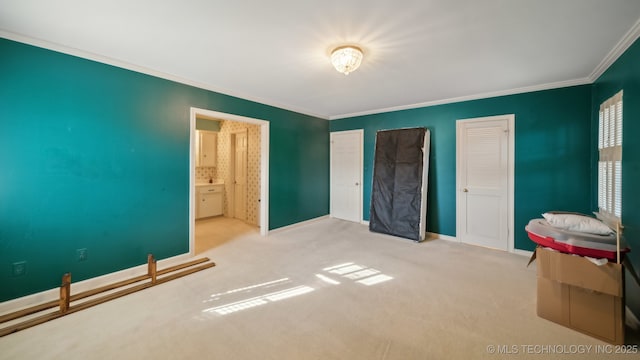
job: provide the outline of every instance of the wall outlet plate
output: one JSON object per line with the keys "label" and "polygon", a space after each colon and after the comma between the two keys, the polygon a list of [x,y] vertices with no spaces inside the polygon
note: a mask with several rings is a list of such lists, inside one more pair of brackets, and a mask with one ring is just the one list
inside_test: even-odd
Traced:
{"label": "wall outlet plate", "polygon": [[76,249],[77,253],[77,259],[79,262],[84,261],[86,261],[88,256],[88,253],[86,248]]}
{"label": "wall outlet plate", "polygon": [[15,277],[24,276],[26,273],[27,269],[26,265],[27,265],[26,261],[19,261],[21,262],[16,262],[12,264],[12,275]]}

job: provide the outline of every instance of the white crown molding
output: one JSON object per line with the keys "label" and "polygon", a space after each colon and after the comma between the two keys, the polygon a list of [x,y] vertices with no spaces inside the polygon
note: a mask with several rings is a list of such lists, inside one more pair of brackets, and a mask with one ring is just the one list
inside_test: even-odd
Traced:
{"label": "white crown molding", "polygon": [[564,81],[500,91],[446,99],[432,101],[385,108],[346,114],[330,116],[328,120],[335,120],[359,116],[369,115],[395,111],[406,110],[437,105],[447,104],[465,101],[482,99],[500,96],[504,96],[551,89],[581,85],[592,84],[640,37],[640,18],[630,29],[605,57],[588,77]]}
{"label": "white crown molding", "polygon": [[501,96],[505,96],[530,92],[588,84],[595,82],[640,36],[640,18],[598,65],[588,77],[531,86],[445,99],[417,103],[335,115],[317,114],[309,110],[275,102],[265,99],[220,88],[213,87],[208,85],[126,62],[81,50],[22,35],[0,30],[0,37],[87,59],[168,80],[223,94],[306,115],[328,120],[333,120],[419,108]]}
{"label": "white crown molding", "polygon": [[590,82],[594,82],[618,59],[640,36],[640,18],[631,28],[623,37],[612,49],[605,57],[589,76]]}
{"label": "white crown molding", "polygon": [[294,107],[258,97],[245,94],[221,88],[213,87],[209,85],[177,76],[112,58],[96,54],[86,51],[22,35],[2,30],[0,30],[0,37],[22,43],[66,54],[133,71],[206,90],[251,101],[265,105],[274,107],[306,115],[328,120],[329,116],[314,113],[306,109]]}
{"label": "white crown molding", "polygon": [[359,116],[369,115],[397,111],[413,109],[438,105],[448,104],[466,101],[483,99],[495,97],[545,90],[588,84],[592,83],[589,78],[576,79],[551,83],[518,88],[493,92],[482,93],[473,95],[431,101],[405,105],[377,109],[360,112],[331,116],[328,120],[335,120]]}

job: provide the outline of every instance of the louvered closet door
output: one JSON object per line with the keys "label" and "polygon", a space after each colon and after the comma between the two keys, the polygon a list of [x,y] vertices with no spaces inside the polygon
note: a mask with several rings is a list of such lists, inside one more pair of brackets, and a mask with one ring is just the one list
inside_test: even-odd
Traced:
{"label": "louvered closet door", "polygon": [[459,177],[457,205],[459,209],[457,229],[457,236],[461,242],[508,251],[508,121],[499,119],[487,121],[463,121],[458,124],[458,165]]}

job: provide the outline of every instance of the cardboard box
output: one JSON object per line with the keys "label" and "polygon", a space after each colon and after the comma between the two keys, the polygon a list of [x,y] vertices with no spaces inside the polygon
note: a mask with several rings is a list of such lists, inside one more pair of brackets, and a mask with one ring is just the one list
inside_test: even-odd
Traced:
{"label": "cardboard box", "polygon": [[600,266],[594,264],[587,259],[579,256],[565,254],[544,248],[538,247],[534,254],[537,265],[537,314],[541,317],[613,344],[624,344],[624,269],[621,264],[611,263]]}

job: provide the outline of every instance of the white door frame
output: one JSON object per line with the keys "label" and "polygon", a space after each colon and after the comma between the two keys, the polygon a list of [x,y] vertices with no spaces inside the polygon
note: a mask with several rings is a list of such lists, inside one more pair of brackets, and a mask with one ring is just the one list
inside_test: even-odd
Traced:
{"label": "white door frame", "polygon": [[[359,213],[358,218],[360,223],[366,223],[363,219],[363,169],[364,163],[363,159],[364,147],[364,129],[354,129],[356,130],[336,131],[330,132],[330,142],[331,140],[331,134],[337,133],[344,134],[350,134],[348,133],[358,134],[360,138],[360,142],[361,146],[360,151],[359,167],[360,171],[359,185],[359,196],[360,200],[358,210],[359,208]],[[331,176],[333,157],[333,153],[331,145],[330,148],[330,180]],[[332,209],[332,200],[330,196],[330,209]],[[331,196],[331,188],[330,190],[330,194]],[[332,217],[332,214],[329,215]]]}
{"label": "white door frame", "polygon": [[195,162],[196,150],[195,146],[196,126],[196,118],[198,115],[208,118],[248,123],[260,126],[261,141],[260,148],[261,153],[260,162],[260,234],[264,236],[268,235],[269,213],[269,187],[268,183],[269,179],[269,131],[270,123],[266,120],[258,119],[193,107],[190,107],[190,124],[189,187],[189,252],[192,256],[195,255],[195,209],[196,203],[195,198],[196,194],[195,189]]}
{"label": "white door frame", "polygon": [[508,199],[507,220],[508,233],[507,237],[508,243],[508,252],[516,252],[514,246],[514,184],[515,124],[515,114],[507,114],[503,115],[466,119],[461,119],[456,121],[456,235],[457,241],[461,242],[462,225],[461,220],[462,216],[461,205],[462,198],[460,195],[462,191],[460,171],[462,151],[461,151],[462,123],[472,123],[485,122],[499,120],[507,120],[508,132],[508,138],[507,163],[508,168],[507,195]]}

